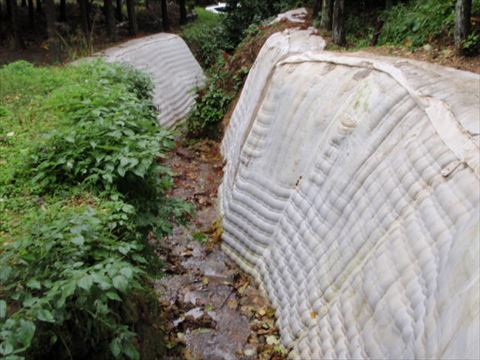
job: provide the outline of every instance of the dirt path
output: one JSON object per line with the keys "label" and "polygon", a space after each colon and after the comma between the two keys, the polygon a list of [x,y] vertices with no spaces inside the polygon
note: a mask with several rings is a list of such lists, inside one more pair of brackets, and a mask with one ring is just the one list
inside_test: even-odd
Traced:
{"label": "dirt path", "polygon": [[278,329],[274,325],[275,312],[255,285],[252,279],[245,274],[224,254],[220,247],[221,228],[217,224],[218,214],[216,210],[217,189],[222,179],[222,161],[217,143],[204,141],[189,147],[179,144],[168,161],[175,174],[175,189],[172,194],[195,203],[197,212],[194,222],[187,228],[176,228],[173,235],[161,243],[159,254],[166,263],[167,276],[157,282],[156,287],[166,320],[167,345],[170,349],[169,360],[177,358],[214,360],[219,359],[286,359],[286,351],[279,343]]}

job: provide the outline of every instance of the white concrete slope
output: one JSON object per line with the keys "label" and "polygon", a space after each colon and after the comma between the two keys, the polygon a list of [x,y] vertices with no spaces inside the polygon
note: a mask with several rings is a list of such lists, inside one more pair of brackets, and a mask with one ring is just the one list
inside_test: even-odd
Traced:
{"label": "white concrete slope", "polygon": [[132,40],[107,50],[102,54],[110,61],[118,61],[127,63],[150,74],[155,85],[154,104],[158,107],[160,124],[169,127],[186,117],[194,106],[196,90],[204,85],[205,77],[201,68],[183,39],[176,35],[165,33],[161,33],[151,36]]}
{"label": "white concrete slope", "polygon": [[224,182],[221,189],[221,207],[224,218],[224,248],[246,270],[255,276],[276,306],[284,343],[294,348],[290,356],[299,359],[347,359],[479,358],[480,318],[480,247],[480,77],[474,74],[403,59],[374,57],[367,55],[323,52],[321,40],[304,30],[272,35],[262,50],[249,76],[226,133],[222,147],[226,161]]}

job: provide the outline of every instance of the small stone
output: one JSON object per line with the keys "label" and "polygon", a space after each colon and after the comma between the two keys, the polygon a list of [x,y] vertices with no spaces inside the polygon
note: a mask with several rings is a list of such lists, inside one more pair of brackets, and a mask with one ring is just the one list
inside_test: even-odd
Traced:
{"label": "small stone", "polygon": [[254,347],[251,347],[247,348],[243,351],[244,355],[248,357],[252,357],[256,355],[257,353],[256,349]]}
{"label": "small stone", "polygon": [[228,301],[228,307],[232,310],[236,310],[238,306],[238,302],[235,300],[233,299]]}
{"label": "small stone", "polygon": [[275,336],[271,335],[272,336],[267,336],[266,339],[266,343],[269,345],[276,345],[280,343],[279,339]]}
{"label": "small stone", "polygon": [[423,50],[425,50],[426,52],[430,52],[434,49],[433,48],[430,44],[426,44],[423,46]]}

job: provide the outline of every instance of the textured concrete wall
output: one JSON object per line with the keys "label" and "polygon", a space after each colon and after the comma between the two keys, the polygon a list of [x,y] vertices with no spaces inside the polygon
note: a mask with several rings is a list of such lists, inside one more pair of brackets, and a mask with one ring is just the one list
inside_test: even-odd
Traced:
{"label": "textured concrete wall", "polygon": [[366,54],[331,53],[321,51],[324,42],[307,31],[289,31],[272,36],[262,50],[249,76],[224,138],[225,177],[221,190],[221,207],[224,218],[224,249],[259,281],[277,309],[284,344],[293,347],[292,357],[300,359],[373,358],[479,358],[480,265],[479,261],[480,187],[480,79],[478,75],[402,59],[373,57]]}
{"label": "textured concrete wall", "polygon": [[151,36],[133,40],[107,50],[102,54],[110,61],[116,61],[125,62],[145,71],[151,75],[155,85],[154,102],[159,111],[159,123],[168,127],[175,125],[180,120],[184,119],[194,106],[196,90],[204,85],[205,77],[201,68],[183,39],[173,34],[161,33]]}

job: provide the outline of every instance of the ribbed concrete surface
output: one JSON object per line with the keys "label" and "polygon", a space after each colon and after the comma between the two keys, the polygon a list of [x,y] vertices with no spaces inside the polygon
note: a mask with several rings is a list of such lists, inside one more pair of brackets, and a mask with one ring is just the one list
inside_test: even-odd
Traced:
{"label": "ribbed concrete surface", "polygon": [[106,50],[103,54],[109,61],[118,61],[130,64],[150,74],[155,85],[154,102],[159,111],[159,123],[170,128],[188,115],[195,103],[196,90],[204,85],[205,77],[200,66],[184,41],[177,35],[165,33],[161,33],[152,36],[141,38],[126,42],[117,47]]}
{"label": "ribbed concrete surface", "polygon": [[248,78],[223,142],[223,153],[226,159],[225,178],[221,189],[225,250],[259,281],[277,308],[284,344],[293,347],[292,358],[302,359],[373,358],[379,359],[446,358],[480,358],[480,264],[479,260],[480,222],[480,79],[478,75],[402,59],[373,57],[365,54],[340,54],[321,51],[321,40],[304,31],[290,31],[273,35],[266,44]]}

